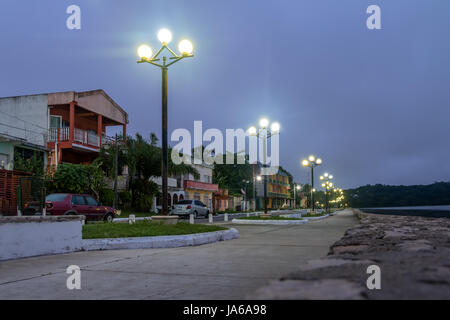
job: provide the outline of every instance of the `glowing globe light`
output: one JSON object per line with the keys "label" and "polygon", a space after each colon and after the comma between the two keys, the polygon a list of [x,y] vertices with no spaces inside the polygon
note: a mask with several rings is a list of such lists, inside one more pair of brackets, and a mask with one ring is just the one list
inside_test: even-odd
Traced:
{"label": "glowing globe light", "polygon": [[302,165],[306,167],[307,166],[309,165],[309,161],[307,160],[303,160],[302,163]]}
{"label": "glowing globe light", "polygon": [[315,160],[315,156],[311,155],[312,156],[308,156],[310,157],[308,158],[310,162],[314,162]]}
{"label": "glowing globe light", "polygon": [[248,129],[248,134],[251,136],[256,136],[257,134],[257,129],[253,126]]}
{"label": "glowing globe light", "polygon": [[144,44],[140,46],[139,45],[137,53],[138,53],[139,58],[140,56],[141,60],[142,58],[151,59],[153,55],[153,51],[151,47],[145,44]]}
{"label": "glowing globe light", "polygon": [[171,42],[172,40],[172,34],[169,29],[164,28],[162,29],[160,29],[157,36],[160,42],[164,44],[167,44]]}
{"label": "glowing globe light", "polygon": [[322,159],[321,158],[317,158],[319,159],[316,159],[316,164],[319,165],[322,163]]}
{"label": "glowing globe light", "polygon": [[191,41],[187,40],[181,40],[179,43],[178,48],[181,54],[185,54],[189,55],[192,54],[193,50],[193,45]]}
{"label": "glowing globe light", "polygon": [[274,122],[271,126],[271,131],[274,133],[278,133],[280,130],[280,124],[278,122]]}
{"label": "glowing globe light", "polygon": [[268,119],[264,118],[262,118],[259,123],[260,127],[263,128],[267,128],[269,124],[269,123]]}

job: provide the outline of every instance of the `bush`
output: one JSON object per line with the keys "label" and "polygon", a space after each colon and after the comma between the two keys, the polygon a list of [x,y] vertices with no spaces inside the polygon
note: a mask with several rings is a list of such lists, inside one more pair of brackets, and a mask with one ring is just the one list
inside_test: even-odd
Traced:
{"label": "bush", "polygon": [[131,205],[132,200],[132,196],[131,192],[127,191],[122,191],[124,192],[119,192],[119,197],[121,205],[124,208],[129,208]]}
{"label": "bush", "polygon": [[136,198],[136,205],[135,209],[140,212],[151,212],[152,208],[153,201],[153,197],[154,196],[150,195],[139,194]]}
{"label": "bush", "polygon": [[113,206],[114,200],[114,191],[110,189],[105,189],[102,189],[100,193],[100,201],[101,201],[103,205],[109,206]]}

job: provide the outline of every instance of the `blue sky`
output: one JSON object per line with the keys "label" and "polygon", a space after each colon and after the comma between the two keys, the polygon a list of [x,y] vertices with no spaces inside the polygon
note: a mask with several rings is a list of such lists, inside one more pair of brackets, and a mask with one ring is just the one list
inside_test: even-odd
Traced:
{"label": "blue sky", "polygon": [[[151,65],[136,65],[136,48],[142,41],[158,47],[156,33],[162,26],[172,30],[175,49],[177,40],[187,37],[195,42],[195,58],[178,63],[169,70],[169,129],[183,128],[192,129],[194,120],[203,120],[203,128],[246,128],[265,116],[281,123],[281,164],[293,174],[299,182],[309,182],[308,171],[300,167],[300,160],[312,153],[323,158],[324,164],[318,173],[328,171],[334,174],[337,184],[345,188],[374,183],[397,184],[424,184],[450,179],[450,151],[448,139],[450,135],[450,2],[441,0],[340,0],[257,1],[245,0],[138,1],[100,0],[43,0],[37,1],[3,0],[0,5],[0,96],[8,96],[59,91],[103,89],[130,114],[129,134],[139,132],[147,137],[151,131],[160,136],[160,72]],[[372,4],[380,5],[382,14],[382,30],[367,30],[366,25],[366,8]],[[82,30],[66,29],[66,8],[72,4],[80,5],[82,12]]]}

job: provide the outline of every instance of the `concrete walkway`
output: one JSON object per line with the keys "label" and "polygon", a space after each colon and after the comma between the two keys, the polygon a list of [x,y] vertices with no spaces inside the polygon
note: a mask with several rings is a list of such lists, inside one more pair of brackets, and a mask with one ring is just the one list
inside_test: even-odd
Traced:
{"label": "concrete walkway", "polygon": [[[345,211],[336,216],[298,226],[272,226],[232,225],[240,231],[240,239],[193,247],[166,249],[116,250],[108,251],[81,252],[62,255],[38,257],[12,261],[0,262],[0,299],[237,299],[252,298],[252,293],[261,286],[288,273],[298,270],[299,265],[310,259],[316,259],[327,254],[331,245],[342,237],[347,229],[356,224],[357,220],[350,211]],[[67,290],[66,285],[67,275],[65,271],[68,265],[77,265],[81,267],[81,290]]]}

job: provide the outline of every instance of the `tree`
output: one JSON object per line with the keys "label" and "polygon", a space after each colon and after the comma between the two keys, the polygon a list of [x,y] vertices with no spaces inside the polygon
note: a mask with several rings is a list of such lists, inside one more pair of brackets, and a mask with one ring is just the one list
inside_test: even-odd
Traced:
{"label": "tree", "polygon": [[47,190],[54,192],[83,193],[94,194],[97,200],[99,200],[99,194],[104,186],[104,174],[100,167],[101,167],[101,162],[97,161],[89,165],[66,163],[59,164],[56,171],[53,176],[47,178]]}
{"label": "tree", "polygon": [[[128,169],[129,186],[132,193],[132,206],[141,210],[146,211],[150,210],[153,197],[159,193],[158,186],[149,178],[161,176],[161,170],[162,150],[158,145],[158,140],[155,134],[151,133],[148,141],[139,134],[136,134],[135,138],[127,136],[125,148],[118,149],[118,166],[119,172],[123,172],[123,168],[127,165]],[[99,160],[102,164],[102,168],[112,179],[114,172],[114,156],[117,149],[105,145],[100,152],[99,156]],[[198,179],[198,171],[191,166],[183,163],[179,165],[175,165],[169,156],[168,167],[168,174],[175,176],[191,173]],[[169,155],[172,153],[169,148]]]}

